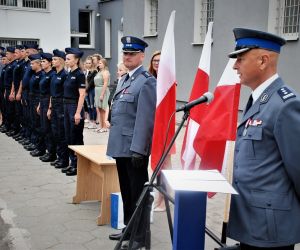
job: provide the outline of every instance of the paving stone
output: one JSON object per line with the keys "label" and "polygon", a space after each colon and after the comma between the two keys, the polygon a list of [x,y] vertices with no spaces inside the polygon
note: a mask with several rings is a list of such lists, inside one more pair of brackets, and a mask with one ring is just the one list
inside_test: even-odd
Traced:
{"label": "paving stone", "polygon": [[97,226],[96,223],[93,225],[90,220],[78,219],[73,219],[73,220],[65,222],[63,225],[69,230],[87,231],[91,231],[98,227]]}
{"label": "paving stone", "polygon": [[58,244],[47,249],[52,250],[86,250],[88,249],[84,246],[79,244],[69,244],[66,243],[62,244]]}
{"label": "paving stone", "polygon": [[61,243],[83,244],[90,241],[94,239],[94,236],[87,232],[71,230],[69,230],[61,234],[60,235],[58,238]]}

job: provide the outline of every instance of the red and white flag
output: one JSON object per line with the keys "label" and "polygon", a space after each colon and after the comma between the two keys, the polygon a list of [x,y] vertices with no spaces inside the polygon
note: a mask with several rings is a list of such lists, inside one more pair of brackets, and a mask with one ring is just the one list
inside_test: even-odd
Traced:
{"label": "red and white flag", "polygon": [[240,79],[233,67],[236,59],[229,59],[228,63],[214,92],[214,99],[210,104],[201,125],[201,127],[198,131],[193,144],[196,151],[200,156],[201,159],[200,168],[204,170],[211,169],[216,169],[222,172],[222,166],[224,161],[226,144],[229,141],[235,141],[238,115],[238,109],[240,93]]}
{"label": "red and white flag", "polygon": [[[199,164],[196,164],[196,158],[197,154],[195,150],[193,145],[195,137],[199,128],[206,111],[208,105],[199,105],[194,107],[190,111],[190,117],[188,121],[184,137],[181,153],[181,161],[183,169],[191,169],[191,170],[199,168]],[[194,82],[192,90],[189,101],[192,101],[202,96],[206,92],[208,91],[210,70],[211,47],[212,39],[212,30],[213,24],[211,21],[208,26],[208,30],[206,35],[202,52],[198,68]]]}
{"label": "red and white flag", "polygon": [[[154,171],[163,153],[164,149],[164,145],[168,146],[172,138],[175,133],[175,116],[173,116],[171,120],[168,134],[166,135],[168,125],[171,115],[175,112],[176,108],[176,87],[175,64],[175,52],[174,31],[175,11],[172,11],[167,28],[164,39],[161,52],[160,60],[157,77],[157,98],[155,119],[153,137],[151,156],[151,166]],[[170,154],[175,154],[175,145],[170,152]]]}

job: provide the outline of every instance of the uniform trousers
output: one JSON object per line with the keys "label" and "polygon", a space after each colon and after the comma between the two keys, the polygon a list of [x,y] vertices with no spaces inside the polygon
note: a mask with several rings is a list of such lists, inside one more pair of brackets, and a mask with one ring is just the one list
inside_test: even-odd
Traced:
{"label": "uniform trousers", "polygon": [[30,112],[29,99],[27,90],[23,90],[22,93],[22,127],[24,130],[24,134],[25,138],[30,139],[31,134],[30,129]]}
{"label": "uniform trousers", "polygon": [[56,153],[56,148],[53,135],[52,132],[50,120],[48,119],[47,114],[48,109],[49,105],[50,97],[42,97],[44,98],[40,98],[40,113],[41,131],[42,135],[45,139],[46,143],[46,147],[49,154],[51,155],[55,155]]}
{"label": "uniform trousers", "polygon": [[5,118],[6,120],[5,113],[5,101],[4,94],[4,90],[0,89],[0,111],[2,115],[2,123],[4,126],[5,122]]}
{"label": "uniform trousers", "polygon": [[[138,200],[143,190],[145,184],[148,180],[148,170],[147,170],[149,158],[146,159],[143,166],[139,166],[138,168],[132,166],[131,158],[127,157],[122,157],[118,158],[115,158],[118,172],[120,186],[123,203],[124,217],[124,224],[127,225],[129,221],[133,214],[136,207],[136,203]],[[145,211],[144,209],[141,216],[141,220],[138,228],[135,240],[138,241],[143,241],[145,236],[146,225],[147,221],[146,222],[147,216],[145,216]]]}
{"label": "uniform trousers", "polygon": [[287,246],[277,247],[268,247],[266,248],[262,247],[258,247],[252,246],[245,244],[242,243],[240,244],[241,250],[294,250],[294,245]]}
{"label": "uniform trousers", "polygon": [[6,89],[5,94],[5,111],[6,121],[5,125],[8,130],[12,130],[13,129],[14,113],[14,101],[10,101],[9,98],[10,93],[10,89]]}
{"label": "uniform trousers", "polygon": [[14,111],[15,115],[14,118],[13,127],[15,131],[20,131],[22,118],[22,106],[21,101],[14,101]]}
{"label": "uniform trousers", "polygon": [[52,98],[52,102],[51,121],[51,126],[54,139],[56,147],[57,157],[58,155],[58,160],[64,164],[68,164],[69,161],[68,148],[65,136],[64,121],[64,108],[62,98],[59,100],[54,99],[56,98]]}
{"label": "uniform trousers", "polygon": [[[81,113],[81,119],[78,125],[75,124],[75,118],[74,118],[77,108],[77,103],[65,103],[64,106],[64,116],[65,136],[68,145],[82,145],[84,144],[83,139],[84,119],[84,111],[82,108]],[[71,162],[71,166],[76,167],[77,167],[77,158],[73,150],[69,149],[69,155]]]}

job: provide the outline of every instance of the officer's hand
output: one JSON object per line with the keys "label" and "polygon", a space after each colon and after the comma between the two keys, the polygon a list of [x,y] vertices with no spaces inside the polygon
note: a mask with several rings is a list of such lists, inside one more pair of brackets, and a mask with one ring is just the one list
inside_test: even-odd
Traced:
{"label": "officer's hand", "polygon": [[143,166],[145,161],[145,156],[137,153],[133,153],[131,160],[132,164],[133,167],[135,168],[139,168]]}
{"label": "officer's hand", "polygon": [[12,101],[16,100],[15,99],[14,95],[12,94],[9,95],[9,100]]}
{"label": "officer's hand", "polygon": [[51,109],[48,109],[47,113],[47,117],[49,121],[51,118]]}
{"label": "officer's hand", "polygon": [[38,105],[36,109],[37,114],[41,115],[40,114],[40,105]]}
{"label": "officer's hand", "polygon": [[75,113],[74,117],[75,125],[78,125],[80,121],[81,117],[81,115],[76,113]]}
{"label": "officer's hand", "polygon": [[21,94],[17,94],[16,96],[16,100],[19,101],[21,100]]}

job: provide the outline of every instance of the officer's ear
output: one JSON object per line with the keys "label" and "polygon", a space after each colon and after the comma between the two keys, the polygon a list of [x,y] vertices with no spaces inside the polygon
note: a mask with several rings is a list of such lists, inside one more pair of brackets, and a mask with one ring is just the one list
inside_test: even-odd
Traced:
{"label": "officer's ear", "polygon": [[269,65],[270,59],[270,58],[269,54],[265,53],[266,54],[262,54],[260,60],[260,69],[263,70]]}

